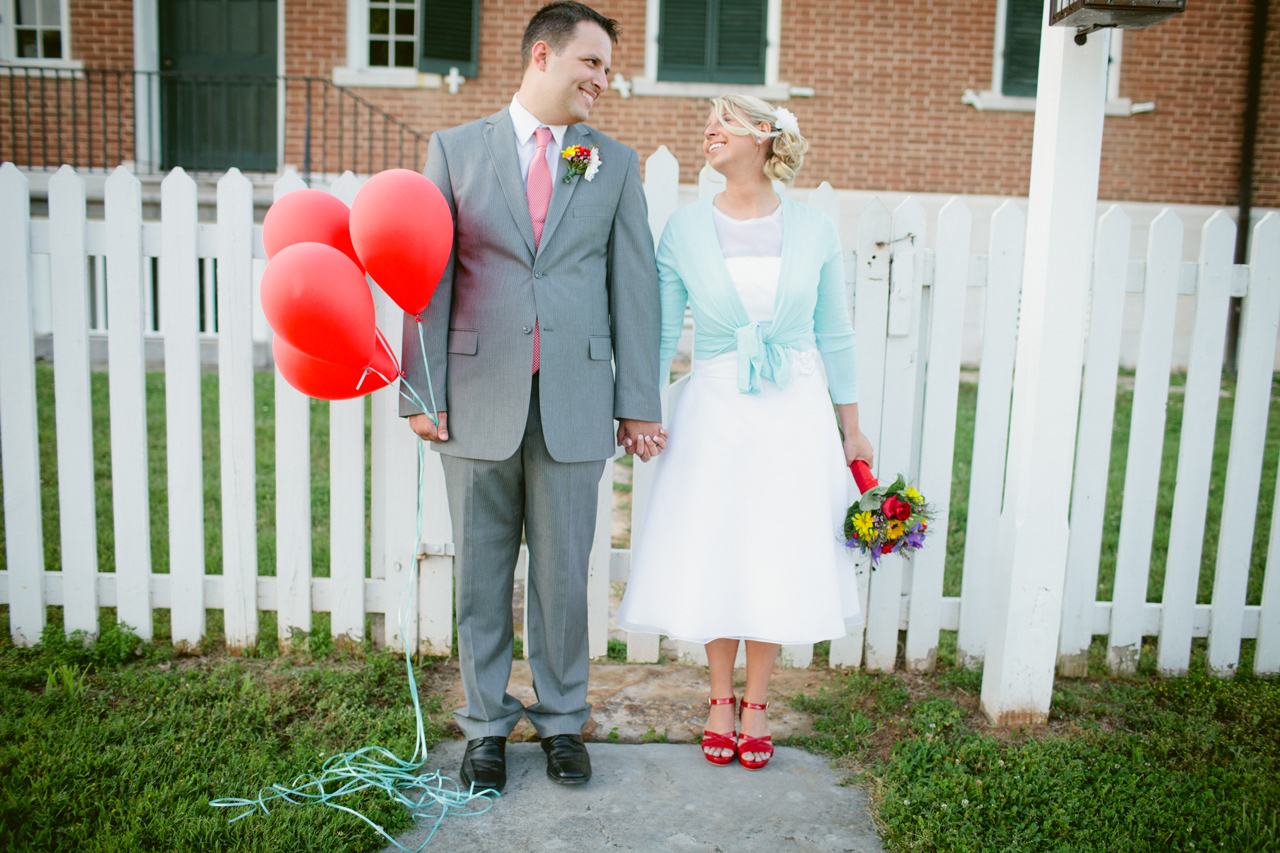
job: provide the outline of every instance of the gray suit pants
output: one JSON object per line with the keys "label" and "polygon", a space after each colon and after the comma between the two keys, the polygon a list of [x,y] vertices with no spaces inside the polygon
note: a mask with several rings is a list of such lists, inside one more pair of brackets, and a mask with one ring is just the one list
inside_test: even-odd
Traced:
{"label": "gray suit pants", "polygon": [[[605,460],[571,463],[556,462],[547,452],[539,412],[538,379],[535,374],[526,430],[519,450],[509,459],[493,462],[441,454],[456,545],[456,607],[459,652],[466,705],[454,714],[467,739],[508,735],[525,713],[541,736],[580,734],[592,707],[586,702],[588,671],[587,606],[588,565],[596,523],[598,486]],[[530,662],[537,702],[527,708],[507,692],[513,653],[512,599],[514,572],[523,529],[529,550],[527,619]]]}

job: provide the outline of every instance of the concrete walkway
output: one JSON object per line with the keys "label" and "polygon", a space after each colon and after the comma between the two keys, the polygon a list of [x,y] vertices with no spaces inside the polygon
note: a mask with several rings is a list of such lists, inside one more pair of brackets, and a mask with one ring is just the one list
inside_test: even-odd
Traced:
{"label": "concrete walkway", "polygon": [[[841,775],[826,758],[783,746],[765,770],[749,771],[736,764],[719,768],[704,760],[695,744],[589,743],[594,775],[591,783],[578,787],[560,786],[545,776],[546,758],[538,743],[510,743],[507,748],[508,782],[505,792],[487,813],[471,817],[447,816],[426,850],[504,853],[604,850],[667,851],[722,851],[726,853],[781,853],[785,851],[838,851],[842,853],[867,853],[884,850],[871,824],[865,792],[840,785]],[[456,776],[464,744],[449,740],[431,750],[428,767]],[[415,851],[425,838],[427,830],[414,830],[397,839],[407,848]]]}

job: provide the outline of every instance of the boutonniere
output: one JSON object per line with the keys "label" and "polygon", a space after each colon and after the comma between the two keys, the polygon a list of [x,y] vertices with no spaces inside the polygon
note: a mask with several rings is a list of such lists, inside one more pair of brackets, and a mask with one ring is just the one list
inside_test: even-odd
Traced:
{"label": "boutonniere", "polygon": [[598,153],[598,146],[593,146],[589,149],[582,146],[572,145],[562,150],[562,158],[567,162],[567,172],[563,182],[569,183],[574,176],[581,175],[589,182],[593,179],[602,162]]}

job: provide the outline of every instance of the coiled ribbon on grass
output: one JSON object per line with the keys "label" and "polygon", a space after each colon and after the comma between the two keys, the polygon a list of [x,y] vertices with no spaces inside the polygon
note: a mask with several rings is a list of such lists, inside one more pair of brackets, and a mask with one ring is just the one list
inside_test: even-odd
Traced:
{"label": "coiled ribbon on grass", "polygon": [[[272,804],[319,805],[345,812],[362,820],[403,853],[418,853],[426,847],[446,815],[473,816],[487,812],[498,793],[489,789],[461,791],[453,779],[439,772],[418,773],[428,756],[423,717],[413,670],[408,635],[408,609],[415,599],[416,567],[402,593],[399,614],[400,635],[405,642],[405,662],[410,695],[414,706],[416,725],[416,743],[413,755],[406,761],[383,747],[371,746],[333,756],[324,763],[319,774],[300,774],[287,786],[277,783],[260,790],[256,798],[222,798],[209,801],[212,807],[245,809],[230,820],[231,824],[259,812],[269,817]],[[403,846],[381,826],[357,810],[340,803],[339,799],[370,789],[378,789],[410,810],[412,819],[419,825],[431,824],[431,830],[415,852]],[[414,551],[421,540],[422,499],[425,464],[425,442],[418,442],[418,501]],[[439,424],[428,370],[428,388],[432,404],[429,411],[411,387],[412,400]]]}

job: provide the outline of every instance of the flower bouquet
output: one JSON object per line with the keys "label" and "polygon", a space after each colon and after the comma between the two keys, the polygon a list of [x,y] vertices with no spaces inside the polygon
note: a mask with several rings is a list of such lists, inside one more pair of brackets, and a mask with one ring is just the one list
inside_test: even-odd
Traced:
{"label": "flower bouquet", "polygon": [[850,467],[862,496],[860,500],[849,507],[844,524],[847,547],[858,548],[865,554],[870,554],[874,569],[882,555],[893,553],[903,553],[922,548],[929,521],[933,518],[933,511],[919,491],[906,484],[901,474],[888,486],[881,486],[864,461],[856,459]]}

